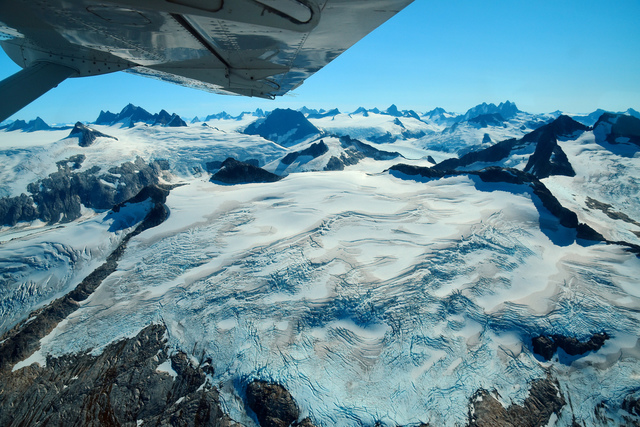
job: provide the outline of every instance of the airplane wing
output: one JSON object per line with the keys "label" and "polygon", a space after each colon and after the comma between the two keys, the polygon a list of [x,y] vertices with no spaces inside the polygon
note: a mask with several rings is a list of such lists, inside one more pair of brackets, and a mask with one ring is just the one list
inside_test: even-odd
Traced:
{"label": "airplane wing", "polygon": [[0,44],[11,59],[24,69],[0,83],[0,121],[5,119],[68,77],[83,77],[119,71],[126,71],[212,92],[271,98],[287,93],[414,0],[72,0],[0,0]]}

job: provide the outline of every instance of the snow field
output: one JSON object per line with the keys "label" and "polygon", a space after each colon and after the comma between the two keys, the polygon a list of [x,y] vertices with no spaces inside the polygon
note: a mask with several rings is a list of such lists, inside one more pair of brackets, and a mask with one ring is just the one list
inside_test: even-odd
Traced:
{"label": "snow field", "polygon": [[[561,333],[585,338],[604,327],[615,337],[600,352],[583,357],[579,363],[597,366],[607,354],[617,355],[623,361],[605,364],[607,375],[617,378],[615,389],[631,386],[638,315],[627,306],[637,306],[638,299],[623,290],[633,286],[640,262],[616,246],[555,246],[539,228],[538,212],[527,193],[477,191],[471,178],[457,177],[426,183],[401,180],[386,174],[372,175],[357,171],[294,174],[277,183],[221,186],[198,180],[173,190],[167,202],[172,214],[165,223],[132,239],[118,269],[65,324],[57,328],[42,350],[54,354],[83,351],[131,334],[154,320],[167,324],[171,345],[197,357],[211,357],[215,365],[214,384],[222,383],[223,398],[232,417],[247,423],[241,399],[243,382],[255,377],[279,382],[289,389],[304,412],[322,425],[435,423],[441,425],[464,424],[469,397],[479,388],[498,389],[506,404],[523,401],[528,390],[515,386],[543,376],[548,365],[532,356],[527,339],[538,333]],[[585,389],[570,390],[573,401],[592,402],[596,397]],[[581,383],[583,371],[568,368],[556,374]],[[599,264],[580,263],[580,259],[599,259]]]}

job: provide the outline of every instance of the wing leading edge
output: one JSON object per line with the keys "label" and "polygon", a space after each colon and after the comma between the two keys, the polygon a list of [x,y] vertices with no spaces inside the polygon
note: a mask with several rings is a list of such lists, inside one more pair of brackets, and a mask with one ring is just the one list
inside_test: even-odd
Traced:
{"label": "wing leading edge", "polygon": [[[0,0],[0,44],[12,60],[25,69],[0,83],[0,94],[4,104],[0,110],[0,122],[68,77],[83,77],[119,71],[136,73],[182,85],[219,93],[272,98],[287,93],[413,1],[408,0],[52,0],[37,2],[28,0]],[[16,87],[34,87],[18,97],[7,98],[8,91],[21,92]]]}

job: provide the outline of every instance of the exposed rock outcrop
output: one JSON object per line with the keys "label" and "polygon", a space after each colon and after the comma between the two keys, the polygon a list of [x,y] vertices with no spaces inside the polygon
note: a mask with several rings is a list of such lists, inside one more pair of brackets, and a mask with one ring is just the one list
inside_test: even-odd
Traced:
{"label": "exposed rock outcrop", "polygon": [[165,327],[158,325],[151,325],[139,332],[136,337],[108,345],[98,357],[87,354],[70,355],[57,358],[48,357],[45,367],[34,365],[12,372],[3,372],[3,386],[0,395],[0,425],[7,426],[34,425],[67,425],[100,426],[141,425],[168,426],[231,426],[238,425],[222,412],[217,390],[208,382],[203,366],[193,366],[184,353],[168,354],[164,341]]}
{"label": "exposed rock outcrop", "polygon": [[283,178],[254,165],[236,160],[232,158],[228,158],[221,164],[221,168],[211,177],[211,182],[221,182],[227,184],[265,183],[278,181]]}
{"label": "exposed rock outcrop", "polygon": [[98,137],[108,138],[116,140],[118,139],[112,136],[111,136],[90,128],[86,126],[80,122],[77,122],[72,130],[69,135],[69,137],[78,137],[78,145],[82,147],[87,147],[93,144]]}
{"label": "exposed rock outcrop", "polygon": [[491,393],[486,390],[479,390],[472,398],[470,404],[469,427],[538,427],[547,426],[553,413],[558,414],[566,402],[561,394],[558,382],[548,378],[534,381],[531,385],[529,395],[521,405],[514,404],[505,409],[495,396],[496,392]]}
{"label": "exposed rock outcrop", "polygon": [[606,340],[610,338],[606,332],[593,334],[586,342],[581,342],[577,339],[573,337],[568,337],[556,334],[548,336],[543,335],[532,338],[532,345],[534,353],[538,354],[546,360],[551,360],[551,359],[559,347],[571,356],[581,355],[591,351],[597,351],[603,346]]}
{"label": "exposed rock outcrop", "polygon": [[30,195],[23,194],[19,196],[0,199],[0,224],[13,226],[20,221],[32,221],[38,219],[46,223],[69,222],[81,216],[81,205],[91,208],[105,210],[134,196],[146,186],[156,184],[163,171],[169,168],[168,161],[153,161],[148,164],[139,156],[134,162],[126,162],[119,166],[111,168],[104,174],[97,165],[84,171],[78,171],[80,163],[76,155],[57,164],[59,170],[45,178],[29,184],[27,189]]}
{"label": "exposed rock outcrop", "polygon": [[461,167],[467,166],[477,162],[489,163],[498,162],[509,156],[513,150],[521,146],[520,140],[512,139],[502,141],[481,150],[471,152],[464,155],[459,158],[453,158],[447,159],[435,165],[434,168],[440,170],[452,170]]}
{"label": "exposed rock outcrop", "polygon": [[307,418],[297,423],[300,414],[297,406],[291,394],[282,386],[278,384],[256,380],[248,384],[246,392],[246,397],[248,406],[255,414],[259,422],[261,427],[287,427],[291,426],[312,427],[314,426],[310,419]]}
{"label": "exposed rock outcrop", "polygon": [[362,142],[347,135],[339,137],[342,148],[349,149],[362,153],[364,156],[378,160],[388,160],[393,159],[398,157],[402,157],[400,153],[396,152],[391,152],[378,149],[368,144]]}
{"label": "exposed rock outcrop", "polygon": [[330,171],[337,171],[344,170],[345,167],[357,164],[361,160],[367,157],[379,160],[387,160],[402,157],[398,152],[390,152],[381,150],[346,135],[339,137],[341,147],[344,151],[338,156],[331,156],[323,170]]}
{"label": "exposed rock outcrop", "polygon": [[280,161],[287,165],[291,164],[299,157],[309,156],[313,158],[316,158],[328,152],[328,148],[326,144],[321,140],[320,142],[314,143],[306,149],[289,153]]}

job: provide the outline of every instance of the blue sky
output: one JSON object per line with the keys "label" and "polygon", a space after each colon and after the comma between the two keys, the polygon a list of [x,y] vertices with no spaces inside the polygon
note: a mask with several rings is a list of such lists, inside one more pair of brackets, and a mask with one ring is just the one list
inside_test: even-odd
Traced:
{"label": "blue sky", "polygon": [[[224,111],[232,113],[262,109],[309,107],[353,111],[359,106],[385,108],[394,103],[401,109],[413,109],[423,112],[439,106],[449,111],[462,112],[482,102],[514,101],[523,110],[535,113],[557,111],[588,113],[598,108],[617,111],[629,108],[640,109],[640,0],[622,0],[613,2],[565,0],[521,2],[511,1],[416,0],[412,4],[317,73],[296,90],[274,101],[212,94],[123,73],[87,78],[69,79],[11,118],[31,119],[40,116],[49,123],[95,120],[101,109],[119,112],[129,101],[155,113],[162,108],[189,118]],[[0,79],[10,75],[20,69],[0,51]]]}

